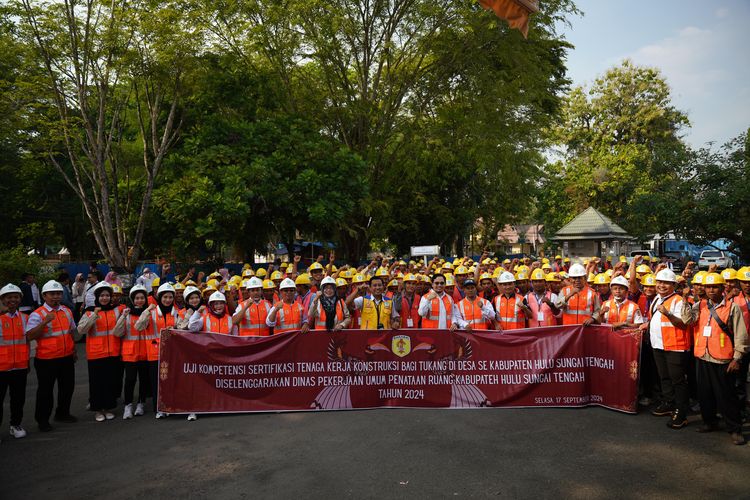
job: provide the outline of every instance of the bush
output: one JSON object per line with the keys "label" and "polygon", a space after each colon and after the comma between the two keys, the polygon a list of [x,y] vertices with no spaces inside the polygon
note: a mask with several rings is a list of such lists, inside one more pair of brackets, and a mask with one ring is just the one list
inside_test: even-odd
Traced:
{"label": "bush", "polygon": [[0,250],[0,288],[8,283],[19,284],[23,273],[33,273],[37,278],[37,283],[39,283],[50,274],[40,257],[35,255],[27,255],[26,250],[21,246],[10,249]]}

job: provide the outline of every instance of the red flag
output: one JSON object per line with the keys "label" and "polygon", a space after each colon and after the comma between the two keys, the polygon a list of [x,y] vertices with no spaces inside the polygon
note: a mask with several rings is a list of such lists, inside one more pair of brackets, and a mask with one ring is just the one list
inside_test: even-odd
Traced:
{"label": "red flag", "polygon": [[528,32],[529,14],[539,11],[538,0],[479,0],[480,4],[486,9],[491,10],[500,18],[506,20],[511,28],[519,29],[526,39]]}

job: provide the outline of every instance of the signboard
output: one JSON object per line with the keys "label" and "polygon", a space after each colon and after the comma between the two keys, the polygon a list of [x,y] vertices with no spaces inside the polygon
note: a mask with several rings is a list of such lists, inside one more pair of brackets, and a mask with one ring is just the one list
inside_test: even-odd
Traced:
{"label": "signboard", "polygon": [[439,245],[434,245],[430,246],[412,246],[410,254],[413,256],[435,256],[440,254],[440,249]]}

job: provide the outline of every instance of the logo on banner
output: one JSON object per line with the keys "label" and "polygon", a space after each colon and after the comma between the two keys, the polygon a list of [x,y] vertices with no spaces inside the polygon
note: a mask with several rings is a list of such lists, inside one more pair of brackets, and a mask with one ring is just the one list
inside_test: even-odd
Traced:
{"label": "logo on banner", "polygon": [[391,349],[394,354],[400,357],[404,357],[408,355],[411,351],[411,346],[410,337],[406,335],[399,335],[392,337],[392,344]]}
{"label": "logo on banner", "polygon": [[169,363],[166,361],[162,361],[160,367],[160,379],[163,381],[167,379],[168,378],[169,370]]}

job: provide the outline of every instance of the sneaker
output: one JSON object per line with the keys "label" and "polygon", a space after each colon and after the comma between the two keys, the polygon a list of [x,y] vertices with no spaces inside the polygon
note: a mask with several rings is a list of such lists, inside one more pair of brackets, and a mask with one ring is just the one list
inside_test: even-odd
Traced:
{"label": "sneaker", "polygon": [[20,426],[10,426],[10,435],[17,439],[25,437],[27,434],[25,430],[19,425]]}
{"label": "sneaker", "polygon": [[733,432],[730,437],[731,437],[733,444],[738,445],[743,445],[747,442],[746,441],[742,433],[740,432]]}
{"label": "sneaker", "polygon": [[134,418],[133,417],[133,405],[131,404],[127,404],[124,409],[123,416],[124,421],[125,420]]}
{"label": "sneaker", "polygon": [[674,409],[671,404],[666,403],[662,402],[655,408],[651,411],[652,415],[657,416],[667,416],[672,415]]}
{"label": "sneaker", "polygon": [[136,408],[134,415],[136,416],[140,416],[144,415],[144,407],[143,403],[137,403]]}
{"label": "sneaker", "polygon": [[54,420],[58,422],[69,423],[76,423],[78,420],[75,416],[71,415],[66,415],[64,416],[56,416],[55,415]]}
{"label": "sneaker", "polygon": [[106,419],[104,414],[100,412],[97,412],[95,416],[95,420],[98,422],[102,422]]}
{"label": "sneaker", "polygon": [[161,419],[166,417],[168,415],[165,413],[157,411],[155,417],[157,419]]}
{"label": "sneaker", "polygon": [[678,430],[688,425],[688,421],[684,415],[678,410],[675,410],[670,419],[667,423],[667,427],[672,428],[670,429]]}
{"label": "sneaker", "polygon": [[193,421],[197,420],[197,416],[195,413],[191,413],[187,416],[187,420],[189,421]]}
{"label": "sneaker", "polygon": [[47,422],[43,422],[45,423],[39,423],[38,426],[40,432],[49,432],[53,430],[53,427]]}
{"label": "sneaker", "polygon": [[106,420],[113,420],[115,417],[116,416],[112,413],[110,412],[106,412],[104,413]]}

